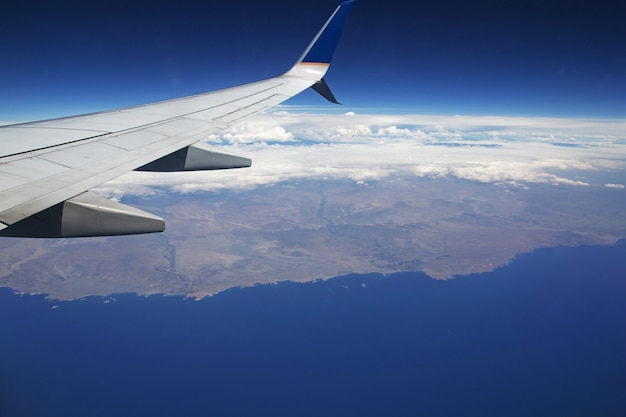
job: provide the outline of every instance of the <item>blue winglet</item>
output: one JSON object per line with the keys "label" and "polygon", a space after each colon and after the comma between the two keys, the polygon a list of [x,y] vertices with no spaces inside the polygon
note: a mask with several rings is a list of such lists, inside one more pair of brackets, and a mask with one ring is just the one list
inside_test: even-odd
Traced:
{"label": "blue winglet", "polygon": [[321,30],[313,40],[298,62],[330,63],[332,57],[334,53],[340,36],[342,32],[353,4],[357,0],[349,0],[340,4]]}

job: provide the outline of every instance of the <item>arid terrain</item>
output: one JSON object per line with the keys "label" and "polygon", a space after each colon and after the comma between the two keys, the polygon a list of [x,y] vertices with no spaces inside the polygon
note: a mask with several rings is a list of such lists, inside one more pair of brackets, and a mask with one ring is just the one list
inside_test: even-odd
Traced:
{"label": "arid terrain", "polygon": [[307,281],[357,273],[421,270],[438,279],[491,270],[509,262],[517,255],[540,247],[613,244],[616,240],[626,237],[626,193],[622,190],[594,187],[554,185],[505,186],[451,179],[397,179],[361,184],[350,181],[311,180],[287,182],[246,191],[184,194],[158,194],[146,199],[133,198],[124,201],[164,217],[167,229],[163,234],[104,238],[39,240],[3,238],[0,242],[0,284],[25,293],[46,293],[52,298],[67,299],[124,292],[178,294],[194,297],[203,297],[231,287],[283,281]]}

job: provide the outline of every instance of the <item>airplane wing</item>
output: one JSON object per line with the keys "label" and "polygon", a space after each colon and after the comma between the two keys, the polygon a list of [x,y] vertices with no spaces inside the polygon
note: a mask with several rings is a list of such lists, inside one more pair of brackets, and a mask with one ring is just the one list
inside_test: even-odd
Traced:
{"label": "airplane wing", "polygon": [[252,162],[248,159],[213,151],[200,142],[208,136],[278,104],[311,87],[332,102],[337,102],[323,79],[354,0],[341,3],[294,66],[284,74],[274,78],[217,91],[145,105],[79,116],[0,127],[0,236],[35,237],[72,237],[103,236],[159,232],[164,230],[163,219],[135,208],[103,198],[88,190],[132,170],[163,171],[203,170],[248,167]]}

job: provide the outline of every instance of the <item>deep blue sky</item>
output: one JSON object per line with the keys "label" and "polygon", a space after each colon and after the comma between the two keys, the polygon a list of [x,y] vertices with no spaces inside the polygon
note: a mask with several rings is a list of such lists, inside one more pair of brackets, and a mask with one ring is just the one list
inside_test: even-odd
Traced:
{"label": "deep blue sky", "polygon": [[[339,100],[344,104],[340,111],[371,109],[381,112],[626,117],[626,27],[623,23],[624,13],[608,1],[565,2],[552,0],[419,2],[359,0],[354,8],[327,79]],[[334,0],[299,2],[279,0],[225,2],[116,0],[105,2],[68,1],[50,2],[27,1],[3,6],[0,28],[0,120],[24,120],[86,112],[181,96],[278,75],[290,67],[339,2]],[[289,103],[296,104],[327,105],[313,93],[307,93]]]}

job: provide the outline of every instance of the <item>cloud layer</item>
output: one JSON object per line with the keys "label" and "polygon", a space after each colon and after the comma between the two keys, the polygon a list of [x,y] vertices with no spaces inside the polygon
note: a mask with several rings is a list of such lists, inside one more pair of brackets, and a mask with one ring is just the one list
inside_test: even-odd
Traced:
{"label": "cloud layer", "polygon": [[518,185],[533,183],[565,184],[582,186],[597,185],[623,190],[624,184],[593,181],[594,174],[606,171],[618,171],[626,168],[626,120],[618,120],[518,117],[405,115],[311,114],[298,114],[287,111],[278,111],[259,116],[210,137],[206,141],[222,151],[231,152],[252,158],[254,164],[250,169],[189,173],[131,173],[100,187],[101,191],[112,195],[153,193],[154,187],[167,188],[179,192],[209,191],[225,189],[244,189],[300,178],[335,179],[351,179],[360,183],[396,176],[433,177],[452,177],[479,182]]}

